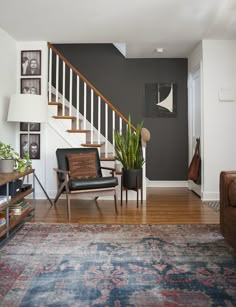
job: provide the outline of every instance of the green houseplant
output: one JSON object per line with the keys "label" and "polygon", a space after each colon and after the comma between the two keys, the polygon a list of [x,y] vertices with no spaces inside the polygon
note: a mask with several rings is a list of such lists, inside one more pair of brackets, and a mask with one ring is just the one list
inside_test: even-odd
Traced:
{"label": "green houseplant", "polygon": [[17,160],[18,164],[18,170],[19,172],[23,172],[28,169],[32,168],[32,161],[30,160],[29,153],[25,153],[23,157],[24,158],[20,158]]}
{"label": "green houseplant", "polygon": [[22,159],[19,155],[18,153],[14,151],[10,144],[6,144],[2,142],[0,142],[0,172],[3,173],[13,172],[15,166],[16,166],[19,172],[23,172],[27,169],[32,167],[32,163],[27,152]]}
{"label": "green houseplant", "polygon": [[142,153],[142,148],[141,144],[140,139],[141,130],[143,125],[143,121],[136,126],[135,131],[132,127],[130,115],[129,117],[125,135],[121,134],[118,130],[114,132],[115,148],[115,159],[121,162],[123,167],[122,171],[123,181],[123,186],[130,189],[137,188],[137,177],[140,183],[142,180],[142,167],[144,163],[144,159]]}

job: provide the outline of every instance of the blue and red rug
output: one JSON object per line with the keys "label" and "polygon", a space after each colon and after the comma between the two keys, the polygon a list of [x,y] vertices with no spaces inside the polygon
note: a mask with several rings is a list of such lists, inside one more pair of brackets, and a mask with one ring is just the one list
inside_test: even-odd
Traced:
{"label": "blue and red rug", "polygon": [[27,223],[0,251],[0,306],[8,307],[21,306],[76,306],[80,307],[97,306],[120,307],[143,306],[147,307],[195,306],[236,306],[236,253],[224,240],[220,233],[218,225],[86,225],[64,224],[41,224]]}

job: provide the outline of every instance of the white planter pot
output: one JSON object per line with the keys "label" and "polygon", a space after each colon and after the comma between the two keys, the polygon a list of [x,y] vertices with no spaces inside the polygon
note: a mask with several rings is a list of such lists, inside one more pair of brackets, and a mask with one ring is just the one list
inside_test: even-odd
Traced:
{"label": "white planter pot", "polygon": [[14,161],[15,163],[14,159],[0,159],[0,173],[10,173],[14,171]]}

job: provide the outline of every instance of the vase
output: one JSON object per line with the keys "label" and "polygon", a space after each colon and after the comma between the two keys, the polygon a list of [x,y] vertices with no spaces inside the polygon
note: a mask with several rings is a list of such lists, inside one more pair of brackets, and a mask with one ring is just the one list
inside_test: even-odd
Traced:
{"label": "vase", "polygon": [[122,172],[122,182],[123,187],[127,188],[128,189],[136,189],[142,186],[142,168],[138,169],[131,169],[127,170],[123,169]]}
{"label": "vase", "polygon": [[0,173],[10,173],[14,171],[14,166],[15,160],[13,159],[0,159]]}

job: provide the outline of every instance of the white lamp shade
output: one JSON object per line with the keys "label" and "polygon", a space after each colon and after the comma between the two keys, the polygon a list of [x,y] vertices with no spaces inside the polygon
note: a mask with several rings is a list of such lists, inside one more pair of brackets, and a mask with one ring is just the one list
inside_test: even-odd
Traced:
{"label": "white lamp shade", "polygon": [[25,94],[15,94],[11,96],[8,113],[8,121],[19,122],[33,122],[40,123],[47,122],[48,120],[48,100],[46,96],[39,95]]}

